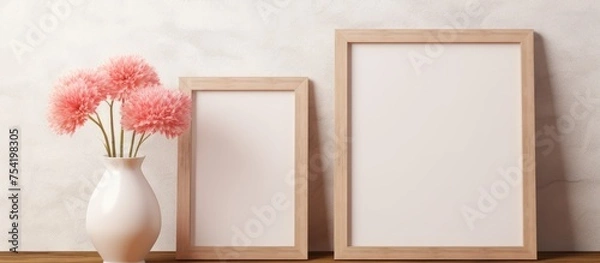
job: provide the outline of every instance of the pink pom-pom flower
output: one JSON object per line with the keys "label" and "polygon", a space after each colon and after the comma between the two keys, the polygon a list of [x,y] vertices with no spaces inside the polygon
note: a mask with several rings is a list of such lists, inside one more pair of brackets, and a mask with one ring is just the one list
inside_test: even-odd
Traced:
{"label": "pink pom-pom flower", "polygon": [[136,90],[161,84],[159,78],[155,70],[151,65],[147,63],[145,59],[139,56],[130,55],[112,58],[104,65],[100,67],[108,76],[108,80],[106,90],[110,98],[123,101],[133,92]]}
{"label": "pink pom-pom flower", "polygon": [[[80,70],[63,77],[56,83],[51,95],[48,119],[51,128],[58,134],[72,134],[89,119],[97,125],[101,131],[107,156],[112,157],[126,157],[124,147],[125,143],[124,130],[122,130],[118,139],[114,127],[115,117],[113,113],[115,100],[122,102],[115,105],[121,106],[121,122],[123,129],[134,131],[131,136],[129,152],[128,157],[136,157],[141,144],[152,134],[159,133],[171,138],[181,135],[189,126],[191,121],[191,100],[190,96],[176,90],[171,90],[163,88],[155,71],[144,59],[138,56],[123,56],[113,58],[109,62],[95,70]],[[109,119],[109,126],[104,124],[101,117],[96,111],[102,101],[106,101],[110,112]],[[135,138],[138,133],[142,134],[137,143],[137,148]]]}
{"label": "pink pom-pom flower", "polygon": [[75,130],[84,124],[88,118],[89,114],[93,114],[99,105],[106,97],[103,91],[103,87],[105,87],[106,79],[104,75],[98,71],[88,70],[81,70],[70,74],[60,79],[55,86],[51,95],[49,114],[48,118],[50,126],[57,134],[73,134]]}
{"label": "pink pom-pom flower", "polygon": [[139,90],[130,94],[129,98],[123,103],[121,110],[122,117],[121,122],[122,126],[127,130],[132,130],[138,133],[152,134],[156,133],[160,133],[169,138],[180,136],[189,126],[191,121],[191,98],[187,95],[177,90],[170,90],[159,85]]}

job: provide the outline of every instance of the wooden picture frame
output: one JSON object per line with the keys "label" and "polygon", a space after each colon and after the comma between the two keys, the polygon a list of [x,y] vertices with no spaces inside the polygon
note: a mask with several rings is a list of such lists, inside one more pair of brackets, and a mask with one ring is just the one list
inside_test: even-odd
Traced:
{"label": "wooden picture frame", "polygon": [[264,78],[256,77],[229,78],[181,77],[180,89],[193,97],[193,118],[191,127],[178,139],[178,187],[177,242],[176,258],[181,259],[219,260],[282,259],[307,259],[308,185],[307,175],[308,141],[308,79],[299,77]]}
{"label": "wooden picture frame", "polygon": [[335,132],[338,146],[334,177],[335,193],[335,259],[536,259],[535,142],[533,30],[486,30],[337,30],[335,44]]}

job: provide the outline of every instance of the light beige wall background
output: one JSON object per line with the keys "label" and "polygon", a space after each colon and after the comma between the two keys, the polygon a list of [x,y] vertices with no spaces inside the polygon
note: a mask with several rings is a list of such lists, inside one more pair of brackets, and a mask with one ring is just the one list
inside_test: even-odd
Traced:
{"label": "light beige wall background", "polygon": [[[100,160],[102,149],[97,131],[89,124],[70,138],[53,135],[48,129],[45,118],[50,88],[59,75],[70,69],[95,66],[113,55],[136,53],[143,56],[156,67],[166,86],[176,88],[178,76],[308,76],[311,80],[310,127],[310,249],[315,250],[331,250],[333,198],[332,185],[332,168],[335,147],[333,133],[333,42],[335,28],[530,28],[536,30],[536,101],[538,141],[538,218],[539,246],[541,250],[600,250],[600,183],[598,170],[600,155],[600,92],[598,88],[600,57],[600,3],[592,0],[584,1],[539,0],[533,1],[352,1],[330,0],[146,1],[71,1],[61,0],[39,1],[4,0],[0,2],[0,128],[0,145],[7,145],[9,127],[16,125],[22,129],[22,162],[21,250],[93,250],[84,230],[85,210],[88,199],[102,171]],[[144,169],[162,207],[163,229],[154,250],[175,250],[176,142],[155,136],[145,146],[144,152],[147,156]],[[8,204],[6,199],[0,203],[0,231],[8,231]],[[0,162],[7,163],[7,150],[0,150]],[[9,183],[4,179],[0,189],[6,189]],[[8,249],[7,242],[2,242],[0,249]]]}

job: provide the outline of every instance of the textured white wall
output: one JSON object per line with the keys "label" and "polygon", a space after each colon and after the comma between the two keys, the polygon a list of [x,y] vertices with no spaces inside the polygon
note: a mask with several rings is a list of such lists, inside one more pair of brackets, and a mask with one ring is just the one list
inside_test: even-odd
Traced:
{"label": "textured white wall", "polygon": [[[600,117],[600,92],[598,88],[600,57],[600,2],[551,0],[521,1],[375,1],[307,0],[121,1],[59,0],[39,1],[5,0],[0,2],[0,128],[0,141],[8,142],[8,127],[18,125],[22,130],[22,188],[21,232],[22,250],[93,250],[83,229],[86,203],[102,170],[99,157],[103,154],[98,132],[89,124],[70,138],[53,135],[48,128],[45,119],[49,91],[56,78],[69,69],[94,66],[114,55],[136,53],[143,56],[156,67],[164,83],[175,89],[178,76],[308,76],[312,81],[310,144],[311,149],[310,246],[312,250],[330,250],[332,241],[333,193],[332,189],[333,127],[333,56],[334,28],[530,28],[536,30],[536,100],[538,140],[538,229],[540,250],[600,250],[600,180],[598,176]],[[174,250],[176,193],[176,143],[156,136],[145,145],[146,160],[144,170],[160,201],[163,215],[163,230],[154,250]],[[0,231],[8,231],[8,204],[6,199],[0,203]],[[0,150],[0,161],[6,168],[7,150]],[[0,188],[4,193],[9,183],[3,179]],[[7,242],[1,242],[0,249],[8,250]]]}

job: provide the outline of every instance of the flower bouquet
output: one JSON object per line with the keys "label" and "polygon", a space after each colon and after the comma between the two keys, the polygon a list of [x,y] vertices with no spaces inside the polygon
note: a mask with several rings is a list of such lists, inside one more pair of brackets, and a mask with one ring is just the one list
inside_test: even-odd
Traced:
{"label": "flower bouquet", "polygon": [[[161,227],[161,217],[159,204],[153,191],[141,170],[144,157],[138,157],[140,146],[152,135],[158,133],[170,138],[181,135],[189,126],[191,121],[191,97],[181,92],[163,87],[155,70],[143,58],[136,56],[122,56],[113,58],[103,65],[95,69],[77,70],[59,79],[50,97],[49,122],[51,127],[56,133],[71,135],[88,121],[96,125],[101,133],[106,156],[104,160],[106,170],[89,200],[86,219],[86,230],[92,242],[105,262],[142,262],[156,241]],[[120,106],[120,127],[117,132],[115,125],[117,118],[115,111]],[[101,117],[100,106],[104,106],[108,116]]]}
{"label": "flower bouquet", "polygon": [[[190,121],[191,101],[190,97],[176,90],[167,89],[162,86],[155,70],[143,58],[136,56],[124,56],[113,58],[107,63],[96,69],[79,70],[66,75],[58,81],[51,95],[49,121],[51,127],[57,134],[72,134],[88,120],[97,125],[102,134],[105,148],[108,157],[136,157],[140,147],[152,134],[159,133],[171,138],[178,136],[189,126]],[[115,102],[121,103],[121,126],[118,140],[115,132]],[[108,123],[99,115],[98,109],[103,102],[109,109]],[[125,134],[128,130],[131,139],[128,152],[124,152]]]}

